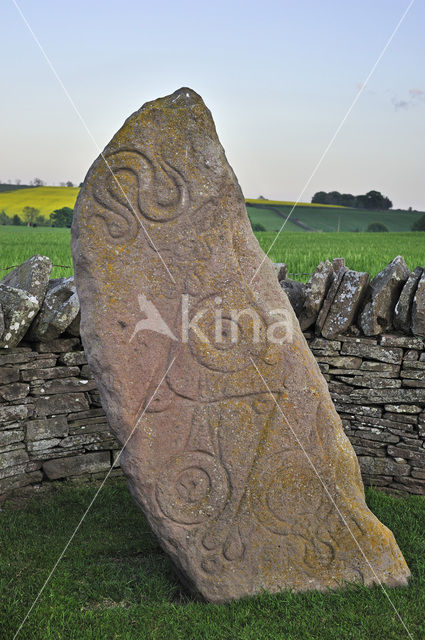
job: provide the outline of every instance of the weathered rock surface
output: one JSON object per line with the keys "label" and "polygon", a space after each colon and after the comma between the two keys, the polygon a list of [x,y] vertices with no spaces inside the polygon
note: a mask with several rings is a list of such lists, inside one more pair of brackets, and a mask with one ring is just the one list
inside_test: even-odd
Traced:
{"label": "weathered rock surface", "polygon": [[301,282],[289,279],[284,280],[280,281],[280,285],[283,290],[287,295],[293,309],[297,317],[300,313],[303,307],[305,299],[305,285]]}
{"label": "weathered rock surface", "polygon": [[[382,582],[392,585],[405,584],[410,573],[391,532],[378,521],[365,504],[358,462],[333,406],[325,382],[304,339],[287,298],[276,279],[274,268],[258,246],[250,227],[241,190],[220,146],[210,113],[196,92],[183,88],[171,95],[147,104],[129,118],[103,151],[114,176],[101,157],[93,163],[78,197],[72,231],[76,283],[81,305],[81,330],[85,351],[111,425],[125,449],[120,460],[132,493],[160,541],[188,583],[210,601],[222,601],[286,587],[298,590],[336,588],[346,581]],[[61,477],[65,461],[43,467],[49,477]],[[185,334],[185,319],[193,323]],[[365,560],[353,536],[375,570]],[[276,309],[281,323],[276,330]],[[217,308],[222,321],[217,325]],[[236,319],[232,312],[244,312]]]}
{"label": "weathered rock surface", "polygon": [[6,275],[0,282],[0,286],[4,285],[25,291],[28,295],[33,296],[37,299],[40,307],[43,300],[49,284],[49,277],[52,267],[52,262],[48,257],[39,255],[34,255]]}
{"label": "weathered rock surface", "polygon": [[0,283],[0,302],[4,310],[4,327],[2,335],[0,335],[0,348],[10,348],[17,345],[26,333],[36,314],[40,306],[40,302],[35,296],[30,294],[23,290]]}
{"label": "weathered rock surface", "polygon": [[274,263],[274,266],[277,278],[279,282],[287,278],[287,265],[284,263]]}
{"label": "weathered rock surface", "polygon": [[383,332],[391,329],[395,306],[400,296],[403,287],[408,278],[410,272],[402,256],[397,256],[394,260],[387,265],[385,269],[375,276],[371,283],[367,293],[364,307],[359,316],[359,325],[365,335],[369,336],[378,335]]}
{"label": "weathered rock surface", "polygon": [[421,267],[417,267],[409,276],[401,292],[399,299],[396,304],[394,311],[394,316],[393,323],[395,328],[405,333],[410,333],[412,320],[412,307],[413,301],[419,281],[423,273],[423,269]]}
{"label": "weathered rock surface", "polygon": [[425,337],[425,270],[424,270],[418,283],[412,305],[412,333],[419,336]]}
{"label": "weathered rock surface", "polygon": [[339,271],[335,272],[335,276],[328,290],[322,306],[318,315],[316,322],[315,331],[317,335],[320,335],[328,314],[334,302],[340,285],[347,269],[343,264],[339,269]]}
{"label": "weathered rock surface", "polygon": [[80,308],[73,277],[52,281],[45,296],[41,309],[34,320],[28,332],[27,336],[28,340],[45,342],[56,339],[66,330],[67,330],[76,318]]}
{"label": "weathered rock surface", "polygon": [[369,274],[365,272],[359,272],[348,270],[344,274],[334,299],[324,322],[321,333],[326,338],[331,340],[348,329],[355,320],[358,310],[369,282]]}
{"label": "weathered rock surface", "polygon": [[328,259],[318,265],[305,287],[305,299],[303,307],[298,317],[301,329],[304,331],[310,327],[315,323],[329,288],[335,276],[333,265]]}

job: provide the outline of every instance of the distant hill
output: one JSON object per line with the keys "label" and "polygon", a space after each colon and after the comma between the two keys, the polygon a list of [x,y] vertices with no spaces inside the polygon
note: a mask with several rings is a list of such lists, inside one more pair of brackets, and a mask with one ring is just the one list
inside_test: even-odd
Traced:
{"label": "distant hill", "polygon": [[[316,204],[300,203],[295,207],[284,229],[288,231],[316,231],[331,232],[335,231],[356,232],[366,231],[371,223],[379,222],[385,225],[389,231],[399,232],[410,231],[413,223],[422,216],[423,212],[399,210],[376,211]],[[294,203],[262,200],[253,200],[247,199],[247,210],[252,222],[262,224],[269,231],[278,231],[291,211]]]}
{"label": "distant hill", "polygon": [[[285,226],[285,230],[301,232],[306,231],[366,231],[369,225],[374,222],[381,222],[391,231],[410,231],[413,223],[422,216],[423,212],[397,210],[381,211],[375,211],[307,203],[300,203],[295,208],[288,222]],[[23,207],[30,206],[40,209],[40,214],[47,218],[55,210],[66,206],[73,208],[79,191],[79,187],[61,187],[49,186],[33,187],[26,185],[8,185],[0,185],[0,211],[4,210],[8,216],[13,217],[16,213],[23,219]],[[267,231],[278,231],[293,207],[294,202],[260,199],[246,199],[247,210],[252,222],[262,224]]]}
{"label": "distant hill", "polygon": [[31,185],[25,185],[19,184],[21,185],[5,183],[0,183],[0,193],[3,192],[13,191],[21,189],[31,188]]}

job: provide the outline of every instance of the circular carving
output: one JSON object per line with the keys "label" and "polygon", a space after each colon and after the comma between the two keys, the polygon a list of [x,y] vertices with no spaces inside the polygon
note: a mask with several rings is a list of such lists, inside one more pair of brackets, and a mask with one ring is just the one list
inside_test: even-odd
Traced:
{"label": "circular carving", "polygon": [[227,502],[228,496],[228,484],[226,472],[214,456],[204,452],[192,451],[173,458],[168,464],[166,469],[158,480],[156,488],[156,499],[163,513],[172,520],[180,524],[198,524],[205,521],[218,514]]}
{"label": "circular carving", "polygon": [[299,526],[300,521],[315,515],[321,509],[323,498],[323,487],[311,468],[310,464],[302,451],[294,450],[286,450],[271,456],[264,464],[265,468],[258,476],[250,493],[250,498],[253,511],[260,522],[272,532],[284,535],[292,533],[294,527]]}

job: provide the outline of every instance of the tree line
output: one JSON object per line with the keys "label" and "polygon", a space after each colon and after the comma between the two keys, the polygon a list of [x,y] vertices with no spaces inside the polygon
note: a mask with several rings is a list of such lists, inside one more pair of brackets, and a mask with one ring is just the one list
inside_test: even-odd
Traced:
{"label": "tree line", "polygon": [[321,191],[315,193],[311,201],[313,203],[365,209],[372,210],[387,210],[392,208],[393,204],[389,198],[381,194],[380,191],[372,190],[365,194],[355,196],[351,194],[342,194],[337,191],[333,191],[329,192]]}
{"label": "tree line", "polygon": [[22,209],[23,215],[22,219],[17,213],[12,217],[8,216],[3,209],[0,213],[0,225],[11,225],[18,226],[25,225],[31,227],[43,226],[60,227],[65,227],[70,228],[72,223],[73,209],[69,207],[64,207],[53,211],[48,218],[46,218],[40,214],[40,210],[34,207],[27,206]]}

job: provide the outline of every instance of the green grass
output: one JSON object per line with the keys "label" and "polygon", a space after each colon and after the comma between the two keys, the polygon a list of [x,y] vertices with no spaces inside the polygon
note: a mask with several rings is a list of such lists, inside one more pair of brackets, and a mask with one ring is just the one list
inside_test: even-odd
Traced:
{"label": "green grass", "polygon": [[[349,640],[402,640],[408,637],[381,588],[354,586],[335,592],[297,594],[285,591],[277,595],[268,594],[223,605],[216,605],[198,601],[185,592],[175,577],[171,564],[151,534],[143,517],[132,501],[127,489],[121,481],[113,480],[104,487],[18,637],[27,640]],[[95,486],[78,487],[65,485],[46,496],[37,495],[23,508],[6,506],[0,514],[2,537],[2,552],[0,556],[0,618],[2,622],[1,640],[12,638],[94,494]],[[368,489],[368,503],[379,518],[392,529],[412,572],[409,588],[388,589],[389,595],[415,640],[425,638],[425,498],[416,496],[398,498]]]}
{"label": "green grass", "polygon": [[[368,272],[373,276],[383,269],[385,265],[398,255],[402,255],[411,269],[419,265],[424,266],[425,260],[425,233],[418,232],[394,233],[324,233],[320,234],[312,233],[289,233],[283,232],[277,239],[270,252],[269,257],[275,262],[286,262],[289,272],[302,273],[311,273],[316,267],[320,261],[337,257],[344,257],[348,267],[355,270]],[[263,250],[267,252],[276,236],[275,232],[261,232],[255,234]],[[295,279],[304,280],[300,277]]]}
{"label": "green grass", "polygon": [[[270,258],[275,262],[287,262],[289,271],[295,273],[312,273],[320,261],[337,257],[345,257],[347,266],[353,269],[368,272],[373,276],[398,254],[402,254],[411,269],[419,265],[423,266],[425,261],[425,234],[420,232],[398,233],[308,233],[290,232],[285,230],[278,238],[270,253]],[[49,256],[55,265],[72,265],[70,246],[70,230],[41,227],[34,228],[7,226],[0,226],[0,269],[0,275],[5,275],[5,267],[16,265],[36,253]],[[275,233],[261,232],[256,235],[263,250],[267,251],[276,237]],[[71,275],[72,269],[53,268],[52,277]],[[301,276],[295,279],[306,280]]]}
{"label": "green grass", "polygon": [[43,186],[41,187],[27,188],[4,192],[0,192],[0,211],[4,210],[9,217],[13,217],[16,213],[23,220],[23,215],[22,211],[25,206],[31,206],[39,210],[41,215],[48,219],[52,211],[66,206],[73,208],[79,191],[78,187],[61,187]]}
{"label": "green grass", "polygon": [[6,267],[18,265],[25,260],[35,254],[47,255],[56,265],[68,265],[72,267],[67,269],[55,267],[52,271],[51,277],[65,277],[73,274],[70,241],[70,230],[65,228],[39,227],[33,228],[14,226],[0,226],[0,279],[6,275]]}

